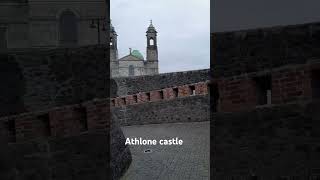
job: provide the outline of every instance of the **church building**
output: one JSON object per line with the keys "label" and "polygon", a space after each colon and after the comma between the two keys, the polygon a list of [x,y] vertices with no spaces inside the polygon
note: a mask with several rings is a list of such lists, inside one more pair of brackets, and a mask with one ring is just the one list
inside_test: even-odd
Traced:
{"label": "church building", "polygon": [[124,77],[133,76],[150,75],[159,74],[158,61],[158,57],[157,36],[157,32],[155,28],[151,22],[146,32],[147,45],[146,50],[146,54],[147,56],[145,60],[143,56],[138,50],[130,50],[129,54],[121,58],[118,58],[117,39],[117,34],[114,27],[110,23],[110,49],[111,71],[112,77]]}
{"label": "church building", "polygon": [[106,29],[107,25],[106,18],[108,21],[109,18],[106,10],[108,5],[105,0],[95,0],[93,1],[83,0],[9,0],[0,0],[0,51],[17,51],[32,48],[42,49],[62,47],[75,47],[99,44],[108,44],[107,31]]}

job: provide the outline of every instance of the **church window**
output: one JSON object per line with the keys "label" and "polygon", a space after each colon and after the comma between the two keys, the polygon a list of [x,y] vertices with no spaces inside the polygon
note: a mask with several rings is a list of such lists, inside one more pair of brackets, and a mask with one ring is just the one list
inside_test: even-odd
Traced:
{"label": "church window", "polygon": [[78,25],[77,18],[73,12],[69,11],[64,11],[66,12],[63,12],[60,18],[60,43],[63,45],[76,45],[76,44],[78,40]]}
{"label": "church window", "polygon": [[134,69],[133,65],[130,65],[129,68],[129,76],[134,76]]}
{"label": "church window", "polygon": [[151,46],[155,45],[154,44],[154,39],[152,38],[150,38],[150,42],[149,40]]}
{"label": "church window", "polygon": [[6,49],[7,47],[7,29],[4,27],[0,27],[0,49]]}

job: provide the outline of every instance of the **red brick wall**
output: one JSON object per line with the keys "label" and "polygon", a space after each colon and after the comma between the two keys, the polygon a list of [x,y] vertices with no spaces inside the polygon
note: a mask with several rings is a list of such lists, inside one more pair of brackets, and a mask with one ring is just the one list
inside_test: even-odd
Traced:
{"label": "red brick wall", "polygon": [[151,91],[150,93],[151,97],[151,101],[153,102],[162,100],[161,96],[160,98],[160,92],[163,90],[154,90],[156,91]]}
{"label": "red brick wall", "polygon": [[[17,141],[19,141],[27,139],[44,138],[50,136],[51,132],[50,126],[50,122],[48,119],[44,120],[48,117],[48,113],[38,114],[34,114],[30,113],[32,114],[24,114],[15,118],[14,117],[15,122],[16,138]],[[44,117],[46,118],[41,118]]]}
{"label": "red brick wall", "polygon": [[126,99],[126,105],[129,105],[137,103],[138,102],[135,102],[133,95],[130,95],[125,97]]}
{"label": "red brick wall", "polygon": [[302,99],[311,98],[312,94],[311,89],[311,84],[310,71],[305,68],[298,68],[296,69],[285,70],[276,72],[275,71],[272,75],[272,103],[276,104],[289,102]]}
{"label": "red brick wall", "polygon": [[[258,95],[257,84],[254,78],[260,76],[257,74],[247,74],[227,78],[215,79],[214,82],[218,85],[219,97],[217,108],[218,111],[225,112],[231,112],[249,110],[258,106]],[[271,76],[271,103],[276,104],[285,103],[297,100],[312,98],[311,88],[310,67],[303,65],[299,67],[288,67],[276,70],[269,74]],[[177,98],[181,98],[196,95],[203,95],[208,94],[208,82],[200,82],[198,83],[185,85],[146,92],[141,92],[135,95],[138,97],[138,103],[146,103]],[[133,95],[127,95],[129,96],[115,98],[116,103],[115,106],[123,106],[135,104],[132,99]],[[160,97],[159,91],[163,91],[163,98]],[[176,97],[174,89],[179,90]],[[126,98],[126,104],[123,103],[122,98]],[[146,93],[150,94],[150,101],[147,97]],[[196,90],[194,95],[192,89]]]}
{"label": "red brick wall", "polygon": [[255,90],[254,81],[247,77],[248,76],[243,76],[241,77],[233,78],[221,79],[217,81],[218,85],[219,92],[218,111],[227,112],[240,111],[254,108],[256,106],[257,102],[256,94]]}
{"label": "red brick wall", "polygon": [[[311,79],[311,70],[315,68],[315,66],[309,66],[303,65],[298,67],[289,67],[273,71],[270,75],[271,75],[271,100],[272,104],[278,104],[291,102],[299,100],[307,100],[312,98]],[[218,84],[219,97],[218,106],[218,111],[227,112],[233,112],[253,109],[258,106],[257,95],[257,88],[253,78],[258,76],[241,75],[228,78],[223,78],[214,80],[214,82]]]}
{"label": "red brick wall", "polygon": [[185,86],[179,86],[178,89],[178,93],[179,91],[178,96],[181,97],[185,97],[191,95],[189,88],[189,86],[187,85],[183,85]]}
{"label": "red brick wall", "polygon": [[148,93],[143,92],[138,94],[137,93],[138,99],[138,103],[142,103],[149,102],[149,100],[147,94]]}
{"label": "red brick wall", "polygon": [[[15,116],[6,117],[0,119],[0,128],[5,130],[8,142],[17,142],[34,139],[52,137],[59,137],[74,136],[86,131],[90,131],[105,130],[109,128],[109,124],[110,110],[108,107],[109,101],[105,100],[93,101],[87,102],[80,105],[75,105],[56,108],[44,112],[40,112],[28,113]],[[12,121],[14,125],[13,129],[9,129],[8,125],[7,125],[9,121]]]}
{"label": "red brick wall", "polygon": [[210,82],[201,82],[196,84],[195,85],[196,95],[203,95],[208,94],[208,83]]}
{"label": "red brick wall", "polygon": [[110,117],[110,114],[109,101],[105,100],[100,100],[98,101],[94,101],[88,102],[85,104],[83,105],[86,107],[87,115],[88,130],[90,131],[103,130],[108,129],[110,125],[109,123],[110,123],[108,118]]}
{"label": "red brick wall", "polygon": [[168,99],[167,100],[176,98],[176,96],[174,94],[173,88],[165,88],[164,90],[163,88],[164,95],[164,99]]}
{"label": "red brick wall", "polygon": [[[111,106],[121,106],[132,105],[136,104],[154,102],[164,100],[168,100],[172,99],[177,98],[192,96],[192,92],[190,88],[191,86],[194,87],[195,93],[194,95],[204,95],[208,94],[208,82],[199,82],[199,83],[180,86],[162,89],[150,91],[151,92],[141,92],[137,94],[124,96],[111,99]],[[133,96],[137,96],[138,102],[136,103],[134,102],[133,97]],[[177,89],[178,93],[175,96],[175,92],[174,89]],[[124,98],[126,99],[126,103],[124,104],[122,99]],[[147,94],[151,95],[149,100]],[[163,92],[162,97],[160,92]],[[112,104],[114,100],[115,104]]]}
{"label": "red brick wall", "polygon": [[49,112],[49,116],[51,131],[51,135],[54,136],[65,136],[74,135],[78,134],[83,131],[86,131],[87,123],[82,121],[83,119],[87,120],[87,116],[86,107],[76,106],[75,107],[59,108],[53,110]]}

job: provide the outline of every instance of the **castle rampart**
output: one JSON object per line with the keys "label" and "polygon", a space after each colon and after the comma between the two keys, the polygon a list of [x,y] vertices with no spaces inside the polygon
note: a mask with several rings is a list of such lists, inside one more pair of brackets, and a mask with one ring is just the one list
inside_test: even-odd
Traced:
{"label": "castle rampart", "polygon": [[209,106],[208,81],[204,82],[200,82],[192,84],[170,87],[163,89],[155,90],[148,92],[140,92],[135,94],[113,98],[111,100],[111,109],[115,119],[123,126],[147,124],[162,123],[185,122],[209,121]]}
{"label": "castle rampart", "polygon": [[140,76],[132,77],[114,78],[118,87],[118,96],[122,96],[135,94],[141,92],[149,92],[149,91],[162,89],[189,84],[195,83],[202,82],[209,80],[209,69],[202,69],[204,70],[186,71],[183,72],[165,73],[153,75]]}
{"label": "castle rampart", "polygon": [[111,106],[114,107],[133,105],[145,103],[155,102],[160,101],[171,100],[184,97],[200,95],[207,95],[208,93],[208,87],[209,81],[205,81],[207,82],[200,82],[192,84],[187,84],[179,86],[167,87],[168,88],[154,90],[147,92],[140,92],[136,94],[132,94],[125,96],[120,96],[115,98],[111,98]]}
{"label": "castle rampart", "polygon": [[215,97],[214,102],[216,111],[227,112],[242,111],[254,109],[255,107],[263,105],[280,104],[297,101],[314,99],[319,97],[319,85],[320,43],[320,23],[311,23],[307,24],[259,29],[247,30],[240,31],[215,33],[211,35],[213,44],[217,44],[213,47],[212,60],[212,93]]}
{"label": "castle rampart", "polygon": [[282,26],[266,28],[246,30],[230,32],[211,33],[212,42],[213,46],[211,59],[212,58],[213,77],[220,77],[235,76],[240,74],[270,70],[290,64],[304,64],[308,61],[315,59],[319,59],[320,55],[320,23],[309,23],[300,25]]}
{"label": "castle rampart", "polygon": [[211,178],[220,180],[235,179],[268,179],[272,180],[283,179],[315,179],[320,177],[319,168],[319,135],[317,131],[319,127],[319,113],[317,109],[319,105],[320,59],[320,23],[311,23],[307,24],[230,32],[224,32],[212,34],[212,43],[214,43],[212,59],[210,92],[211,100]]}
{"label": "castle rampart", "polygon": [[5,132],[6,137],[7,141],[12,143],[19,142],[29,141],[40,138],[61,137],[67,137],[80,135],[82,133],[93,131],[106,130],[110,128],[110,123],[108,119],[110,115],[107,100],[103,99],[104,100],[99,100],[87,102],[80,104],[59,107],[48,110],[42,111],[37,111],[10,116],[0,118],[2,132]]}
{"label": "castle rampart", "polygon": [[[11,176],[16,178],[49,179],[56,177],[59,179],[68,179],[72,177],[79,179],[108,179],[111,177],[116,180],[121,176],[131,163],[131,155],[128,147],[124,145],[124,137],[116,122],[111,123],[109,103],[108,99],[100,99],[77,104],[64,106],[42,111],[25,113],[17,115],[4,117],[0,118],[2,153],[0,157],[2,159],[8,157],[11,162],[2,162],[8,170],[4,172],[0,172],[0,177]],[[14,174],[16,169],[19,174]],[[25,164],[31,164],[26,167]]]}
{"label": "castle rampart", "polygon": [[258,108],[244,112],[224,113],[220,112],[212,114],[211,129],[211,173],[211,178],[220,180],[235,179],[266,179],[270,180],[287,179],[310,179],[320,177],[319,170],[320,165],[318,156],[320,148],[319,145],[320,137],[319,130],[319,120],[320,116],[318,108],[320,104],[320,101],[304,101],[306,102],[291,103]]}
{"label": "castle rampart", "polygon": [[63,49],[64,48],[49,50],[26,50],[19,52],[11,52],[0,54],[0,63],[2,75],[0,77],[3,86],[0,96],[0,116],[5,116],[25,112],[29,112],[48,109],[69,104],[76,104],[80,102],[89,101],[95,98],[106,98],[109,94],[106,84],[108,80],[108,73],[109,63],[107,63],[108,51],[105,46],[100,46],[88,46],[79,48]]}

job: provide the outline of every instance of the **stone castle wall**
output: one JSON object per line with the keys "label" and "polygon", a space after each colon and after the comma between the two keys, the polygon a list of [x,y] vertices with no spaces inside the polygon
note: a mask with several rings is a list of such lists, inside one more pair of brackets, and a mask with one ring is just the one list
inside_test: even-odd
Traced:
{"label": "stone castle wall", "polygon": [[204,82],[200,82],[191,84],[187,84],[179,86],[170,87],[162,89],[153,90],[148,92],[141,92],[124,96],[120,96],[113,98],[111,98],[111,106],[113,107],[117,107],[147,103],[161,101],[165,101],[172,100],[178,98],[191,96],[198,95],[204,95],[208,94],[208,90],[209,86],[208,85],[208,81]]}
{"label": "stone castle wall", "polygon": [[35,111],[27,113],[23,113],[18,115],[4,117],[0,118],[2,133],[2,140],[6,139],[8,143],[9,142],[21,142],[40,138],[55,137],[65,137],[77,135],[81,134],[82,132],[102,130],[106,130],[110,125],[108,118],[110,114],[109,112],[107,100],[100,101],[86,102],[87,103],[65,106],[59,107],[44,111]]}
{"label": "stone castle wall", "polygon": [[184,72],[166,73],[154,75],[150,75],[133,77],[119,78],[113,78],[116,82],[118,90],[118,96],[123,96],[133,94],[135,94],[139,92],[147,92],[149,91],[162,89],[172,87],[201,82],[209,80],[209,72],[208,68],[203,70],[187,71]]}
{"label": "stone castle wall", "polygon": [[215,97],[214,103],[217,111],[227,112],[242,111],[249,110],[265,104],[259,102],[261,94],[261,88],[267,88],[262,86],[270,86],[268,88],[271,92],[270,104],[279,104],[315,98],[318,96],[319,89],[317,85],[320,78],[318,74],[320,59],[320,23],[305,24],[290,26],[283,26],[260,29],[215,33],[211,35],[213,44],[211,70],[212,70],[211,77],[213,89],[212,90]]}
{"label": "stone castle wall", "polygon": [[[319,115],[317,108],[319,104],[320,61],[320,23],[315,23],[299,25],[219,33],[212,34],[214,44],[212,53],[210,94],[211,102],[211,178],[220,180],[239,179],[268,179],[272,180],[283,179],[316,179],[320,177],[319,148],[319,125],[318,121]],[[261,97],[267,100],[266,95],[269,102],[265,101],[261,103]]]}
{"label": "stone castle wall", "polygon": [[182,122],[190,122],[209,121],[209,110],[210,108],[208,90],[208,82],[198,82],[200,83],[191,84],[156,90],[149,92],[141,92],[137,94],[129,95],[111,99],[111,108],[113,116],[120,125],[125,126],[147,124]]}
{"label": "stone castle wall", "polygon": [[267,179],[271,180],[297,178],[295,179],[310,179],[311,177],[320,178],[320,165],[319,158],[320,148],[319,143],[320,137],[319,130],[319,121],[320,115],[317,108],[320,104],[320,101],[314,102],[294,103],[290,104],[259,108],[247,112],[229,113],[216,113],[212,114],[211,129],[211,148],[212,156],[211,165],[212,179],[226,180],[229,179]]}
{"label": "stone castle wall", "polygon": [[1,74],[0,78],[3,85],[0,94],[0,116],[4,116],[18,113],[52,108],[58,106],[69,104],[73,104],[90,100],[97,98],[106,98],[109,93],[106,84],[108,80],[109,70],[107,60],[107,49],[103,46],[88,46],[86,47],[71,49],[59,49],[39,51],[40,50],[33,50],[21,52],[8,53],[0,55],[0,60]]}
{"label": "stone castle wall", "polygon": [[320,23],[312,23],[308,24],[287,26],[283,26],[267,28],[228,32],[214,33],[211,35],[213,47],[212,52],[212,62],[211,64],[214,70],[213,73],[214,77],[230,76],[273,69],[279,67],[290,64],[304,64],[308,61],[315,59],[315,58],[319,60],[320,54]]}
{"label": "stone castle wall", "polygon": [[1,179],[33,179],[37,180],[62,179],[77,179],[81,180],[96,179],[118,179],[125,171],[131,163],[131,155],[128,147],[124,145],[125,139],[123,133],[116,123],[111,124],[109,104],[109,100],[102,99],[78,104],[59,107],[44,111],[25,113],[13,116],[9,116],[0,118],[1,146],[1,154],[0,158],[5,171],[0,171],[0,175]]}
{"label": "stone castle wall", "polygon": [[148,124],[175,123],[190,122],[194,122],[209,121],[210,118],[209,113],[210,110],[209,97],[208,95],[198,95],[190,97],[183,97],[166,101],[159,101],[134,105],[112,108],[111,107],[114,118],[118,121],[121,126],[141,125]]}
{"label": "stone castle wall", "polygon": [[27,50],[23,52],[9,52],[0,56],[1,79],[3,86],[0,91],[0,142],[1,146],[0,159],[4,168],[0,170],[0,179],[31,179],[35,180],[64,179],[117,179],[121,176],[131,163],[131,155],[128,147],[124,145],[124,136],[120,128],[115,122],[111,124],[109,100],[94,100],[109,97],[109,76],[108,49],[104,46],[88,46],[74,49],[34,50]]}
{"label": "stone castle wall", "polygon": [[319,90],[315,85],[320,79],[320,77],[316,75],[320,69],[319,63],[311,63],[313,64],[299,65],[290,65],[268,71],[248,74],[244,74],[236,76],[215,79],[214,84],[218,87],[214,90],[219,94],[217,105],[217,110],[224,112],[232,112],[252,109],[263,104],[259,104],[259,82],[259,78],[269,77],[268,83],[270,83],[271,97],[271,104],[279,104],[316,98],[316,95]]}
{"label": "stone castle wall", "polygon": [[6,117],[0,119],[1,127],[1,138],[2,150],[1,159],[7,159],[7,161],[2,161],[6,171],[1,171],[0,174],[1,179],[45,179],[70,179],[74,178],[81,179],[106,179],[111,175],[106,168],[108,165],[108,159],[103,159],[100,157],[107,157],[109,146],[106,138],[108,135],[107,127],[109,127],[108,121],[106,117],[109,113],[107,112],[106,103],[95,102],[89,103],[84,106],[76,106],[62,107],[46,112],[35,112]]}

